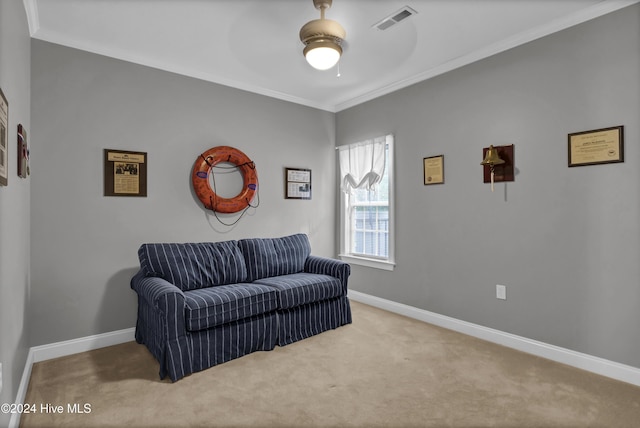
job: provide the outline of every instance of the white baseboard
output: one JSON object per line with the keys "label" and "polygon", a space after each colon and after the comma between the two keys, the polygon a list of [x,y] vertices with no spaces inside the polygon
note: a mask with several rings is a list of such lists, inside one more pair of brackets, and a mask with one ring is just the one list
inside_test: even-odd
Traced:
{"label": "white baseboard", "polygon": [[[51,359],[119,344],[135,340],[135,328],[130,328],[121,330],[50,344],[33,347],[29,350],[22,377],[18,390],[15,403],[20,404],[24,403],[33,364],[39,362]],[[13,413],[8,426],[10,428],[18,428],[20,421],[20,413]]]}
{"label": "white baseboard", "polygon": [[92,350],[127,342],[135,340],[135,328],[125,329],[101,334],[44,345],[32,347],[30,352],[33,352],[33,363]]}
{"label": "white baseboard", "polygon": [[[15,402],[17,404],[23,404],[26,394],[30,378],[33,361],[33,354],[32,349],[30,349],[26,360],[20,384],[18,390]],[[8,428],[18,428],[20,421],[20,413],[17,412],[12,414],[9,423]]]}
{"label": "white baseboard", "polygon": [[640,368],[629,366],[534,340],[493,329],[424,310],[349,289],[348,296],[352,300],[452,330],[554,361],[638,386],[640,386]]}

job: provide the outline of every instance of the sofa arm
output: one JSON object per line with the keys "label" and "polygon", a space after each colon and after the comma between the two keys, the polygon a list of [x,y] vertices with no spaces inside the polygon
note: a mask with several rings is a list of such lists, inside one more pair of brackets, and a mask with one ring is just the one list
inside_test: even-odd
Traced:
{"label": "sofa arm", "polygon": [[348,279],[351,270],[349,264],[340,260],[316,256],[309,256],[306,260],[304,270],[305,272],[310,273],[322,274],[332,276],[338,278],[342,283],[345,294],[347,293],[348,288]]}
{"label": "sofa arm", "polygon": [[166,330],[170,338],[183,334],[186,330],[185,323],[185,312],[184,293],[177,287],[164,279],[157,277],[145,277],[140,271],[131,279],[131,287],[146,304],[154,310],[161,312],[168,326],[173,327]]}

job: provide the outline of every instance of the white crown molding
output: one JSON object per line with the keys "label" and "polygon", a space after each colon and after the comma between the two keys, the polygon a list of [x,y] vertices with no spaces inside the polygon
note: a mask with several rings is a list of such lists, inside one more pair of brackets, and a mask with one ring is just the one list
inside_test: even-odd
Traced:
{"label": "white crown molding", "polygon": [[564,348],[471,323],[403,304],[373,296],[350,289],[347,296],[352,300],[451,330],[514,349],[564,364],[634,385],[640,386],[640,368],[630,366]]}
{"label": "white crown molding", "polygon": [[415,84],[467,65],[521,45],[607,14],[638,3],[640,0],[605,0],[595,5],[565,17],[550,22],[543,25],[515,35],[447,62],[411,77],[336,104],[334,110],[338,112]]}
{"label": "white crown molding", "polygon": [[36,0],[22,0],[25,8],[30,35],[32,36],[39,30],[40,26],[38,11]]}

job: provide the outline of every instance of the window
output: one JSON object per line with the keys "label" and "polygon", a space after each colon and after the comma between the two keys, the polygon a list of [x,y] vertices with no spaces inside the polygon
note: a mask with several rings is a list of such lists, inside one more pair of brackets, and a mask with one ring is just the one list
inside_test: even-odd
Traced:
{"label": "window", "polygon": [[393,200],[392,196],[393,160],[393,135],[385,136],[346,146],[339,147],[341,187],[341,258],[353,263],[389,270],[394,268],[393,227]]}

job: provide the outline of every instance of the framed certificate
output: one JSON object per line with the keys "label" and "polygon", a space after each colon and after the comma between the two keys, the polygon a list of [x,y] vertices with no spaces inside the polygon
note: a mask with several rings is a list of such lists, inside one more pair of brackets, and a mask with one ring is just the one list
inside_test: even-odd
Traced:
{"label": "framed certificate", "polygon": [[423,167],[424,185],[439,184],[444,184],[444,155],[439,155],[435,156],[423,158]]}
{"label": "framed certificate", "polygon": [[623,126],[617,126],[615,127],[605,128],[568,134],[568,167],[624,162],[624,149]]}

